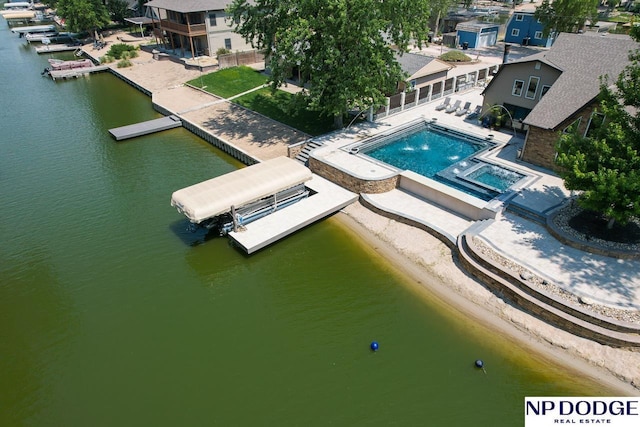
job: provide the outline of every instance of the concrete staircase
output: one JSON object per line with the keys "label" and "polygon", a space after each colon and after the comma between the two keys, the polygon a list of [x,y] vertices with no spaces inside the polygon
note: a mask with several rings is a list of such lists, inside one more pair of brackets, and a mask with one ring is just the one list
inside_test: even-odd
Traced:
{"label": "concrete staircase", "polygon": [[321,142],[310,140],[304,146],[303,150],[294,158],[297,160],[303,164],[303,165],[308,166],[308,161],[310,153],[317,148],[325,145]]}

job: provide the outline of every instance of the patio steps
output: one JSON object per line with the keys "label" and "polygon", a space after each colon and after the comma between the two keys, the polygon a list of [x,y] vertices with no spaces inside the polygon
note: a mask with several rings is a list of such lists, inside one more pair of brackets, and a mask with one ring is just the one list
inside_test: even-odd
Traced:
{"label": "patio steps", "polygon": [[303,164],[303,165],[308,166],[308,161],[310,153],[314,150],[324,145],[322,142],[315,141],[311,140],[304,145],[304,147],[300,153],[294,158]]}

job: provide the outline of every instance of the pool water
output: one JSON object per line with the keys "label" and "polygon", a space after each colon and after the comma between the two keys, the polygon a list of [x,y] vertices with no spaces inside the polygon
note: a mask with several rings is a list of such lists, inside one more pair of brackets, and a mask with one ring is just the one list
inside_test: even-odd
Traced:
{"label": "pool water", "polygon": [[487,164],[472,172],[466,177],[472,180],[489,186],[501,191],[505,191],[524,177],[524,175],[518,173],[501,167]]}
{"label": "pool water", "polygon": [[468,141],[449,135],[427,129],[422,130],[396,138],[381,146],[365,151],[368,156],[403,170],[409,170],[432,179],[437,173],[456,163],[461,161],[486,148],[486,144]]}

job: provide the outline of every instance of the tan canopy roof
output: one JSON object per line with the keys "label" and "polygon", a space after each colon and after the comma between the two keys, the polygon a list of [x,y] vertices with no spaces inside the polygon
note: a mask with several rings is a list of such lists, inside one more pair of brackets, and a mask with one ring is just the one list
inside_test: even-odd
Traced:
{"label": "tan canopy roof", "polygon": [[198,223],[231,210],[231,206],[240,207],[248,203],[258,200],[307,181],[312,177],[311,171],[300,163],[287,157],[278,157],[184,188],[173,193],[170,204],[175,207],[188,218],[191,222]]}

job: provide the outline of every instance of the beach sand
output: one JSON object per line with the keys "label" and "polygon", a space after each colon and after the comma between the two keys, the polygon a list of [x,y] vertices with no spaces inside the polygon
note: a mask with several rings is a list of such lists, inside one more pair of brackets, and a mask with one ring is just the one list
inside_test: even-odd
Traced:
{"label": "beach sand", "polygon": [[419,286],[423,291],[457,311],[467,318],[501,334],[507,338],[578,375],[592,379],[609,391],[621,396],[640,396],[640,352],[609,347],[570,334],[554,327],[510,305],[492,293],[479,282],[459,267],[450,248],[427,232],[387,218],[372,212],[357,202],[344,209],[334,217],[347,231],[351,231],[367,245],[385,258],[411,282]]}

